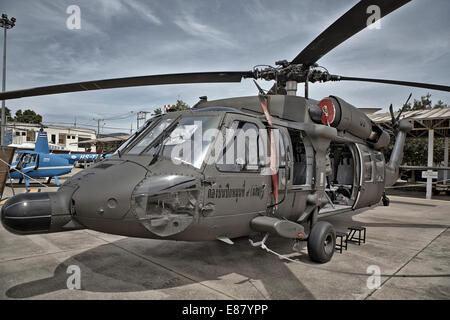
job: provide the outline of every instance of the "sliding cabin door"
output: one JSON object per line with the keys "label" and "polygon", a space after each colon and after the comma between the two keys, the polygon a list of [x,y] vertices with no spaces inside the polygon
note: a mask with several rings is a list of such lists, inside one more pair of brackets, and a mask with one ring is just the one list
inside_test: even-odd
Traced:
{"label": "sliding cabin door", "polygon": [[379,202],[382,196],[384,189],[384,170],[385,162],[383,154],[381,152],[373,150],[366,146],[361,144],[356,144],[359,155],[360,165],[360,178],[357,198],[353,209],[357,209],[370,206]]}

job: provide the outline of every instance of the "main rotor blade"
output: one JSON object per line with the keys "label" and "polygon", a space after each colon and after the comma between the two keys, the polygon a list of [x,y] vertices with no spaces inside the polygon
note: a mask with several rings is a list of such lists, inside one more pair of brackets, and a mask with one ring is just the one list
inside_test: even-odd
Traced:
{"label": "main rotor blade", "polygon": [[176,84],[203,83],[215,83],[240,82],[242,78],[254,78],[253,71],[238,71],[236,72],[214,72],[192,73],[171,74],[153,75],[133,77],[109,79],[100,80],[56,85],[50,86],[40,87],[0,93],[0,100],[18,99],[19,98],[46,95],[65,93],[94,90],[142,86]]}
{"label": "main rotor blade", "polygon": [[292,60],[291,64],[302,64],[309,66],[313,64],[330,51],[360,31],[367,27],[367,21],[372,13],[372,11],[367,12],[369,6],[374,5],[378,6],[380,9],[380,19],[402,6],[411,1],[412,0],[362,0],[353,7],[337,20],[314,40],[296,57]]}
{"label": "main rotor blade", "polygon": [[363,78],[353,77],[338,76],[334,76],[337,80],[342,81],[354,81],[371,82],[397,85],[413,87],[423,88],[435,90],[444,91],[450,92],[450,86],[440,85],[435,84],[423,83],[403,81],[384,79]]}

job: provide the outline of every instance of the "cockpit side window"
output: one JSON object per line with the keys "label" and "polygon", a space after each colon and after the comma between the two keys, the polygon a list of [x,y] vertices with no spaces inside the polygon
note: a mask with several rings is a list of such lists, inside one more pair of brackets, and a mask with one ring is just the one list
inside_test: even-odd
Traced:
{"label": "cockpit side window", "polygon": [[23,159],[23,163],[26,164],[34,163],[36,159],[36,154],[26,154]]}
{"label": "cockpit side window", "polygon": [[21,153],[18,159],[18,164],[16,165],[16,169],[21,170],[22,167],[24,162],[24,158],[26,154],[22,153],[22,155]]}
{"label": "cockpit side window", "polygon": [[219,171],[237,172],[241,171],[252,172],[259,172],[261,142],[259,134],[259,129],[257,125],[251,122],[237,120],[233,122],[231,126],[226,131],[224,140],[224,147],[222,153],[218,158],[217,167]]}
{"label": "cockpit side window", "polygon": [[182,118],[179,121],[165,136],[163,143],[162,150],[160,143],[155,145],[145,152],[148,154],[155,154],[159,151],[164,157],[172,159],[175,163],[182,162],[193,166],[199,169],[202,166],[215,135],[217,134],[220,118],[214,115],[209,115],[205,116],[190,116]]}
{"label": "cockpit side window", "polygon": [[18,164],[16,167],[16,169],[20,170],[23,166],[25,166],[29,164],[33,164],[36,162],[37,154],[35,154],[25,153],[21,155],[19,159],[20,159]]}

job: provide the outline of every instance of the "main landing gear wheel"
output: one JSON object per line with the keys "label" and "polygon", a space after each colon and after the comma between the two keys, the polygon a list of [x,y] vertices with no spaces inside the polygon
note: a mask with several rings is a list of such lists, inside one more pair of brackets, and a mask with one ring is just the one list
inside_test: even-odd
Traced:
{"label": "main landing gear wheel", "polygon": [[333,227],[330,223],[323,221],[319,221],[313,226],[310,234],[308,240],[308,253],[311,260],[315,262],[324,263],[330,261],[335,251],[336,237],[335,231]]}

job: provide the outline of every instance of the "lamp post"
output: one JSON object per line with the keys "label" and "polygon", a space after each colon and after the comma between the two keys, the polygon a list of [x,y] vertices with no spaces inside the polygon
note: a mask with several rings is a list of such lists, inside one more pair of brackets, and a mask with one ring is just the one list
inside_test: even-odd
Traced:
{"label": "lamp post", "polygon": [[[6,57],[7,29],[12,29],[15,25],[16,20],[13,16],[10,20],[5,13],[3,13],[0,20],[0,27],[4,28],[4,35],[3,58],[3,76],[2,91],[5,92],[6,88]],[[5,145],[6,141],[5,137],[6,129],[6,111],[5,100],[2,101],[1,122],[1,145]]]}

